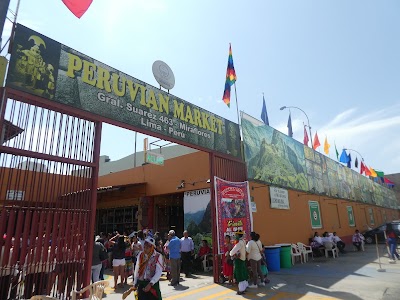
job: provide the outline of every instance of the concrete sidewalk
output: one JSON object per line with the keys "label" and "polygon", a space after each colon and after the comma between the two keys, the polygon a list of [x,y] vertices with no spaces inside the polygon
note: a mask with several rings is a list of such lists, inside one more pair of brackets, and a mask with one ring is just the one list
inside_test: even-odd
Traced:
{"label": "concrete sidewalk", "polygon": [[[375,246],[366,245],[365,252],[349,252],[341,255],[337,259],[320,257],[303,264],[298,263],[290,269],[282,269],[278,272],[271,272],[268,277],[272,281],[267,286],[249,290],[244,296],[236,296],[236,288],[225,285],[213,284],[212,273],[195,275],[190,278],[183,278],[179,286],[171,287],[164,276],[160,282],[161,291],[164,300],[187,299],[275,299],[314,299],[375,300],[379,299],[386,300],[400,300],[400,261],[394,264],[390,264],[386,253],[383,257],[384,245],[378,245],[381,253],[381,265],[379,265]],[[128,287],[115,289],[107,288],[105,300],[122,300],[122,294]],[[107,279],[111,281],[109,286],[113,286],[113,278],[110,274]],[[127,299],[134,299],[132,294]],[[379,273],[378,269],[386,269]]]}

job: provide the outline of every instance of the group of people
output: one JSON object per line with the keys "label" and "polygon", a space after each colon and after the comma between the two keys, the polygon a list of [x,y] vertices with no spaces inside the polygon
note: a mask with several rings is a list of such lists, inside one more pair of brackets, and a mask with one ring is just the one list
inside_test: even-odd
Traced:
{"label": "group of people", "polygon": [[[331,233],[325,232],[320,236],[318,232],[315,232],[313,238],[311,242],[311,246],[314,252],[317,256],[322,255],[320,251],[324,249],[326,243],[332,243],[333,248],[337,248],[339,252],[343,254],[346,253],[344,249],[346,245],[340,237],[338,237],[336,232]],[[352,237],[352,242],[355,248],[359,251],[361,251],[365,239],[363,235],[358,231],[360,230],[356,230]]]}
{"label": "group of people", "polygon": [[207,240],[202,240],[202,244],[196,256],[194,258],[194,243],[188,232],[184,230],[182,238],[178,238],[174,230],[169,230],[165,244],[157,231],[155,234],[141,230],[130,235],[131,237],[116,232],[114,236],[106,237],[103,233],[96,237],[94,247],[92,262],[92,278],[93,282],[104,279],[103,276],[104,269],[108,267],[110,260],[113,269],[114,279],[114,288],[120,287],[124,287],[129,277],[133,274],[133,286],[123,294],[124,299],[133,291],[137,289],[138,293],[139,299],[161,299],[161,294],[158,282],[164,270],[167,274],[167,278],[171,281],[170,286],[174,286],[179,285],[181,269],[187,277],[191,276],[193,266],[200,266],[205,256],[211,254],[211,249],[208,244]]}
{"label": "group of people", "polygon": [[[230,235],[225,235],[223,268],[223,275],[228,279],[230,284],[233,284],[233,278],[238,284],[238,295],[243,295],[247,288],[256,288],[259,286],[265,286],[269,281],[266,276],[266,273],[262,272],[262,264],[266,267],[266,263],[263,250],[263,246],[260,240],[260,236],[255,232],[250,232],[250,240],[246,242],[243,232],[235,232],[235,240],[233,244]],[[249,275],[248,264],[250,268],[250,273]]]}

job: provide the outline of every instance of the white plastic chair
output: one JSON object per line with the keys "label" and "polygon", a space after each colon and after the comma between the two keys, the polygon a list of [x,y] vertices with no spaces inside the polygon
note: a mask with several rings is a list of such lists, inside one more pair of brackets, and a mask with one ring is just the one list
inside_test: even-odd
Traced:
{"label": "white plastic chair", "polygon": [[[364,251],[365,251],[364,244],[365,246],[365,242],[363,239],[361,242],[361,250]],[[353,251],[358,251],[357,247],[353,244]]]}
{"label": "white plastic chair", "polygon": [[304,259],[304,262],[307,262],[308,260],[309,254],[311,254],[312,256],[312,260],[314,260],[313,255],[312,246],[306,245],[300,242],[298,242],[297,245],[300,251],[303,255]]}
{"label": "white plastic chair", "polygon": [[212,270],[213,270],[213,262],[212,258],[213,258],[211,254],[207,254],[206,256],[205,254],[203,261],[202,259],[203,269],[205,272],[208,272]]}
{"label": "white plastic chair", "polygon": [[324,242],[325,254],[326,257],[328,257],[328,252],[331,251],[333,256],[333,258],[340,256],[338,255],[338,251],[337,247],[335,247],[333,242]]}
{"label": "white plastic chair", "polygon": [[292,265],[296,264],[295,263],[296,257],[299,257],[300,258],[300,262],[303,263],[303,261],[302,256],[303,256],[299,249],[299,247],[295,244],[291,244],[291,251],[292,261]]}
{"label": "white plastic chair", "polygon": [[77,296],[89,291],[89,296],[88,300],[102,300],[104,291],[105,288],[109,286],[109,282],[106,280],[102,280],[104,281],[98,281],[86,287],[79,291],[72,291],[72,300],[78,300]]}

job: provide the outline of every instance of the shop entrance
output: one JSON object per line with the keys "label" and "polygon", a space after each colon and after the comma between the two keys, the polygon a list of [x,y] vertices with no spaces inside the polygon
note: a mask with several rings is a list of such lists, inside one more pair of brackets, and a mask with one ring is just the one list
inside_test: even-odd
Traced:
{"label": "shop entrance", "polygon": [[[134,199],[125,198],[127,202],[118,208],[105,202],[104,207],[97,207],[97,198],[102,197],[98,189],[98,175],[101,134],[103,122],[200,150],[208,153],[209,178],[216,176],[232,181],[244,181],[246,177],[245,165],[241,159],[239,125],[232,122],[92,59],[85,55],[18,24],[13,39],[6,88],[1,88],[0,125],[0,200],[1,208],[0,227],[2,254],[0,268],[0,289],[7,297],[17,294],[17,298],[28,298],[35,293],[46,294],[51,293],[60,298],[69,299],[71,290],[82,288],[90,283],[92,252],[94,240],[96,210],[99,218],[107,222],[96,226],[126,229],[125,222],[136,216],[136,210],[142,217],[137,222],[149,226],[155,207],[157,217],[169,210],[179,217],[182,205],[165,207],[154,198],[148,199],[145,189],[135,205]],[[28,264],[36,265],[47,263],[51,268],[43,272],[34,271],[29,274],[33,289],[28,289],[13,278],[26,278],[26,270],[18,267]],[[159,218],[159,228],[182,226],[180,217],[173,219]],[[26,213],[36,226],[29,226],[30,222],[21,222]],[[218,266],[217,247],[214,243],[214,265]],[[41,50],[35,54],[29,52],[33,43]],[[219,269],[214,267],[214,280],[218,281]],[[211,183],[211,204],[214,205],[214,189]],[[215,223],[215,209],[211,209],[212,215],[211,220]],[[29,254],[39,252],[47,253],[42,256]],[[144,190],[146,182],[137,182]],[[215,237],[216,226],[211,226]]]}

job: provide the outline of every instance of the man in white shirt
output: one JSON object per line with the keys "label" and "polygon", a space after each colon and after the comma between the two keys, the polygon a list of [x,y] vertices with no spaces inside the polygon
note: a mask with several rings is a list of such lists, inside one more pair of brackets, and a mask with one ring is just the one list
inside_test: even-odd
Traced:
{"label": "man in white shirt", "polygon": [[187,277],[191,276],[192,256],[194,253],[194,244],[192,239],[189,235],[187,230],[186,229],[183,233],[183,237],[181,239],[181,251],[182,269],[186,276]]}
{"label": "man in white shirt", "polygon": [[334,242],[341,253],[345,253],[344,249],[345,247],[345,243],[340,239],[341,238],[337,236],[336,232],[333,232],[333,234],[332,239],[333,237],[333,242]]}

